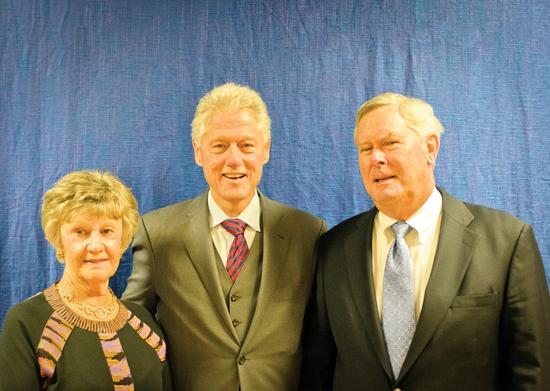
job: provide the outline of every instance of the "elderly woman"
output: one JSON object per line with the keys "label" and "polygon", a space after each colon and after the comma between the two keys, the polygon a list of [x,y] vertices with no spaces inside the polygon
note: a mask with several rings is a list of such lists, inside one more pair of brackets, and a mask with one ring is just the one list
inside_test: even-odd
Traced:
{"label": "elderly woman", "polygon": [[0,390],[161,390],[170,388],[169,372],[166,362],[166,347],[159,328],[149,313],[137,305],[119,301],[109,287],[109,279],[116,272],[122,255],[134,234],[138,218],[137,203],[131,191],[112,174],[93,171],[72,172],[63,177],[45,194],[42,206],[42,225],[47,239],[56,250],[57,257],[65,266],[60,280],[40,293],[13,307],[6,316],[0,340]]}

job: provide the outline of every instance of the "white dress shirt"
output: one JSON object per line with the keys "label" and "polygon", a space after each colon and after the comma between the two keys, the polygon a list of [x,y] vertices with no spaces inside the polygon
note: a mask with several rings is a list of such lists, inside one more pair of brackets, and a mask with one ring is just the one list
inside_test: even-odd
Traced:
{"label": "white dress shirt", "polygon": [[244,235],[249,248],[251,248],[257,231],[260,232],[260,217],[261,211],[259,199],[257,192],[254,195],[248,206],[236,217],[228,217],[225,213],[216,203],[212,197],[209,190],[208,197],[209,218],[210,234],[215,247],[225,267],[227,262],[227,258],[230,247],[235,237],[225,229],[221,224],[224,220],[232,218],[237,218],[243,221],[247,224]]}
{"label": "white dress shirt", "polygon": [[[416,319],[418,320],[421,312],[427,284],[431,273],[440,232],[442,204],[442,196],[435,187],[433,192],[417,212],[406,221],[412,228],[405,238],[408,245],[412,261],[416,308]],[[394,240],[394,235],[390,227],[397,221],[379,211],[375,217],[372,241],[372,252],[373,260],[372,265],[375,290],[379,316],[381,319],[384,272],[388,252]]]}

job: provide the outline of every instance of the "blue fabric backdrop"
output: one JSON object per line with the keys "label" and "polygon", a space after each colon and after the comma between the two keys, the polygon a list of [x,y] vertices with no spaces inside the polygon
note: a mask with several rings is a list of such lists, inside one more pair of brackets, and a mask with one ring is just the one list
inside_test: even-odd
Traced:
{"label": "blue fabric backdrop", "polygon": [[[213,86],[230,80],[249,85],[262,93],[272,116],[272,152],[261,187],[271,197],[324,217],[330,226],[371,206],[360,180],[352,137],[355,111],[364,100],[386,90],[418,96],[431,103],[446,129],[437,169],[438,184],[464,200],[503,209],[531,223],[538,238],[548,276],[550,272],[550,210],[548,200],[550,185],[550,44],[550,2],[545,0],[485,1],[353,1],[337,0],[295,1],[199,0],[171,1],[133,0],[103,1],[58,0],[54,1],[0,0],[0,321],[9,306],[50,285],[63,271],[44,238],[38,217],[42,194],[60,177],[71,170],[88,168],[107,169],[121,177],[136,193],[142,213],[196,195],[206,187],[200,170],[194,163],[190,139],[190,124],[198,99]],[[132,263],[127,253],[112,285],[118,294],[123,290]]]}

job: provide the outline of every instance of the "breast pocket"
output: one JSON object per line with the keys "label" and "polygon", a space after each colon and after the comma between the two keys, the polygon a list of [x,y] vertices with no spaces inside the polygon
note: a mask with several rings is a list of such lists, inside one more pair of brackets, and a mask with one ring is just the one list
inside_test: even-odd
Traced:
{"label": "breast pocket", "polygon": [[482,307],[494,305],[496,302],[496,293],[489,293],[487,294],[476,294],[468,295],[456,296],[451,305],[451,307],[455,308],[460,307]]}

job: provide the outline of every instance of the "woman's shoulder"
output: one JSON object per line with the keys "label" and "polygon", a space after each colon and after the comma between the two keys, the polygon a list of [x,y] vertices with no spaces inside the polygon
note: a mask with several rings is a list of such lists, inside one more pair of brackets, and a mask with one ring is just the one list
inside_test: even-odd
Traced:
{"label": "woman's shoulder", "polygon": [[23,301],[11,307],[3,321],[2,330],[3,336],[7,338],[15,337],[17,335],[22,335],[30,339],[33,344],[37,343],[39,338],[42,333],[45,323],[53,311],[45,299],[43,293],[40,292]]}
{"label": "woman's shoulder", "polygon": [[24,320],[33,321],[47,319],[52,312],[52,309],[47,302],[44,296],[43,292],[39,292],[34,295],[15,305],[10,308],[6,316],[5,321],[13,320],[26,321]]}

